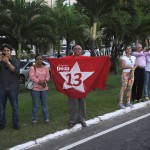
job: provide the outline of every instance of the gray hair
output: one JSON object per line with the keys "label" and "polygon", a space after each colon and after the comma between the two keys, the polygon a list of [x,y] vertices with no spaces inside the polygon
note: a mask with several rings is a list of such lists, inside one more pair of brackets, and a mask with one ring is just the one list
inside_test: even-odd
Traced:
{"label": "gray hair", "polygon": [[140,47],[141,47],[143,46],[139,43],[137,43],[135,47],[135,48]]}

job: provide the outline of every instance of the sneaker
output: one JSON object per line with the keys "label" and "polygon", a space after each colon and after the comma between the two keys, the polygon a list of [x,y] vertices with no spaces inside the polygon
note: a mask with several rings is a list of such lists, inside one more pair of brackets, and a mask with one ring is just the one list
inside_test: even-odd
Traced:
{"label": "sneaker", "polygon": [[86,122],[81,122],[82,127],[87,127],[87,126]]}
{"label": "sneaker", "polygon": [[138,101],[140,100],[135,100],[136,103],[140,102]]}
{"label": "sneaker", "polygon": [[32,126],[37,126],[37,121],[32,121]]}
{"label": "sneaker", "polygon": [[139,102],[144,102],[144,100],[143,99],[139,99]]}
{"label": "sneaker", "polygon": [[5,124],[0,124],[0,130],[3,130],[5,128]]}
{"label": "sneaker", "polygon": [[132,103],[127,103],[126,107],[134,108],[132,107],[134,107]]}
{"label": "sneaker", "polygon": [[16,130],[20,130],[20,128],[18,124],[14,124],[16,125],[13,125],[13,128]]}
{"label": "sneaker", "polygon": [[149,97],[147,96],[146,95],[145,100],[149,100]]}
{"label": "sneaker", "polygon": [[121,109],[125,109],[126,108],[123,103],[119,103],[118,105]]}
{"label": "sneaker", "polygon": [[45,124],[49,124],[49,119],[46,119],[44,122]]}
{"label": "sneaker", "polygon": [[68,121],[68,126],[71,128],[75,126],[77,124],[69,122]]}

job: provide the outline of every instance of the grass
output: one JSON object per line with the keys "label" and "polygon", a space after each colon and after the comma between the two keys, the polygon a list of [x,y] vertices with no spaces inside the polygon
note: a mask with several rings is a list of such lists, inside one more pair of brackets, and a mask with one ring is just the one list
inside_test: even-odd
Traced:
{"label": "grass", "polygon": [[[29,141],[42,137],[48,134],[56,132],[56,131],[68,128],[67,124],[68,118],[68,114],[67,97],[57,91],[56,90],[52,80],[49,83],[49,99],[48,103],[49,107],[49,116],[51,123],[52,124],[46,125],[43,122],[41,108],[39,108],[38,120],[38,124],[36,127],[32,127],[31,124],[31,114],[32,104],[31,97],[29,91],[25,89],[23,85],[21,87],[20,85],[19,102],[19,116],[21,130],[17,131],[13,129],[12,130],[11,119],[11,110],[10,103],[7,104],[7,125],[5,129],[0,131],[0,150],[6,149],[26,142]],[[110,74],[107,81],[107,90],[103,91],[96,89],[89,93],[87,97],[86,96],[87,106],[87,119],[90,119],[115,110],[118,109],[117,104],[118,104],[118,100],[120,85],[120,75],[114,75]]]}

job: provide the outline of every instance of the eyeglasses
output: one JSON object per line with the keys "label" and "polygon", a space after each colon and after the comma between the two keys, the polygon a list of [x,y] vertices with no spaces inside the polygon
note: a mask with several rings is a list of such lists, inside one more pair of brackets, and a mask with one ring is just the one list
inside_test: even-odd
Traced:
{"label": "eyeglasses", "polygon": [[80,48],[75,48],[72,50],[83,50]]}

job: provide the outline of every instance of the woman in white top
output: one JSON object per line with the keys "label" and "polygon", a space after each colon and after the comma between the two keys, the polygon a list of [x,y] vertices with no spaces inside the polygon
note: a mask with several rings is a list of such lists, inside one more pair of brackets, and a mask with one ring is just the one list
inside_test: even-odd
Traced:
{"label": "woman in white top", "polygon": [[127,106],[126,104],[127,108],[129,105],[132,109],[133,106],[130,101],[131,97],[131,90],[133,85],[134,79],[134,72],[136,65],[135,67],[135,63],[136,57],[135,56],[131,56],[131,47],[129,46],[128,45],[125,49],[125,53],[126,55],[121,57],[121,68],[123,69],[121,79],[121,87],[119,101],[119,107],[123,109],[126,108],[123,103],[123,99],[125,91],[126,89]]}

